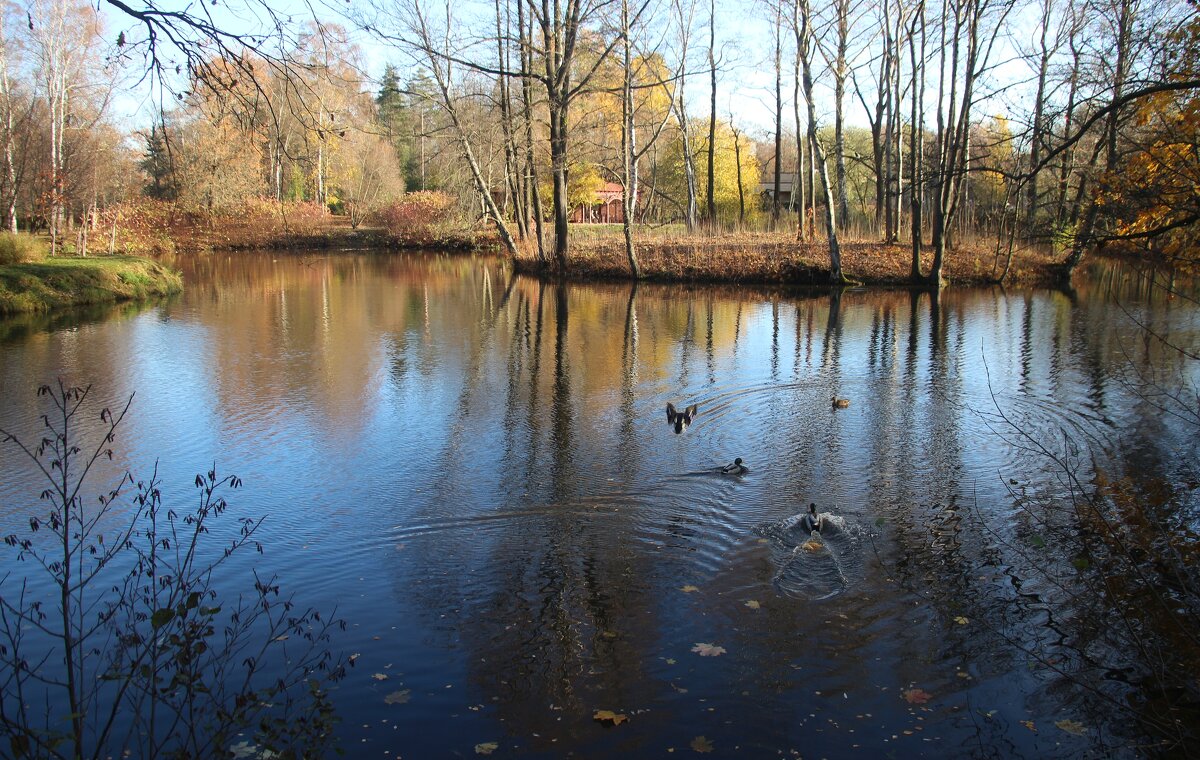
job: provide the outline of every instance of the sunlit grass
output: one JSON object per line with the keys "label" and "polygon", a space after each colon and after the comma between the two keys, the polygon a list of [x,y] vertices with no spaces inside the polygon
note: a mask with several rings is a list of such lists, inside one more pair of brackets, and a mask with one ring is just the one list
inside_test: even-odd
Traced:
{"label": "sunlit grass", "polygon": [[73,305],[104,303],[173,294],[182,290],[182,279],[179,274],[152,260],[129,256],[106,256],[88,258],[52,257],[39,261],[0,266],[0,313],[36,312]]}

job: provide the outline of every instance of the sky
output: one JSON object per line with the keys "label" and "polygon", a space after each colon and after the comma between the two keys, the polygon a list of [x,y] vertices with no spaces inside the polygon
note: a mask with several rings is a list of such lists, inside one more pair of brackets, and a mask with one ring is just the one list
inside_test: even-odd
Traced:
{"label": "sky", "polygon": [[[717,37],[721,67],[718,83],[719,118],[733,117],[738,126],[760,139],[774,133],[774,28],[772,12],[761,0],[716,3]],[[192,3],[191,10],[203,9],[220,28],[257,35],[273,28],[263,3],[255,0],[209,0],[209,5]],[[325,0],[319,6],[306,0],[264,0],[274,12],[300,25],[315,18],[352,27],[345,16],[369,12],[372,6],[365,0]],[[708,113],[707,41],[708,3],[698,0],[689,53],[696,75],[686,81],[692,114]],[[365,71],[374,89],[388,62],[407,70],[412,64],[403,52],[360,31],[352,36],[362,51]],[[113,108],[124,119],[140,126],[151,124],[160,100],[144,81],[119,97]],[[490,27],[493,5],[483,0],[452,0],[455,17],[468,26],[475,18]],[[818,120],[823,124],[832,123],[833,102],[831,77],[817,61],[816,74]],[[794,124],[791,72],[795,53],[789,50],[792,34],[784,25],[784,129]],[[99,9],[106,18],[110,39],[125,30],[134,39],[138,24],[104,2]],[[868,127],[867,116],[848,82],[845,104],[847,122],[853,126]],[[999,66],[992,81],[1011,83],[1028,77],[1028,66],[1018,61]],[[1030,37],[1037,21],[1031,5],[1014,18],[1018,36]],[[1006,98],[994,98],[980,105],[978,114],[1007,111]],[[672,32],[660,29],[643,33],[639,42],[650,47]],[[998,47],[993,60],[1014,59],[1013,42],[1004,39]],[[865,17],[858,22],[863,30],[855,50],[879,34],[868,30],[873,21]],[[660,25],[670,17],[670,4],[662,0],[654,15]],[[129,66],[128,79],[132,85],[144,68],[136,61]],[[852,13],[867,14],[871,6],[865,3],[854,3]]]}

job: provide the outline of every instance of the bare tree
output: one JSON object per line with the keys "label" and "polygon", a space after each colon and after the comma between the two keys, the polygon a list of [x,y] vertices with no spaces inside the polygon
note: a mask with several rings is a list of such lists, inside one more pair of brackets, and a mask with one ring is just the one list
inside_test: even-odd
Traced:
{"label": "bare tree", "polygon": [[717,117],[717,68],[715,46],[715,0],[710,0],[709,17],[709,36],[708,59],[710,75],[710,113],[708,137],[708,165],[707,170],[706,213],[709,225],[716,227],[715,178],[716,129]]}
{"label": "bare tree", "polygon": [[[932,242],[934,258],[927,280],[938,287],[944,285],[943,271],[949,226],[957,210],[963,181],[966,174],[972,111],[979,77],[986,69],[995,42],[1003,26],[1003,21],[1014,6],[1012,0],[963,0],[947,10],[946,15],[953,13],[952,19],[943,18],[943,53],[949,49],[951,60],[949,71],[942,67],[940,76],[938,112],[938,162],[934,172],[934,181]],[[947,105],[943,112],[943,96]]]}
{"label": "bare tree", "polygon": [[825,153],[818,139],[815,105],[813,100],[812,59],[812,14],[810,0],[796,0],[799,7],[801,32],[798,54],[802,64],[802,79],[808,114],[808,131],[813,163],[819,169],[825,204],[825,218],[830,260],[830,278],[832,283],[841,283],[845,281],[841,266],[840,251],[835,206],[831,191],[831,186]]}
{"label": "bare tree", "polygon": [[690,233],[696,229],[698,212],[696,171],[692,147],[691,130],[687,113],[685,94],[688,64],[687,59],[691,28],[695,13],[696,0],[673,0],[673,8],[678,33],[679,55],[681,63],[681,69],[675,85],[672,102],[672,107],[675,113],[681,139],[686,186],[686,195],[684,213],[685,226]]}
{"label": "bare tree", "polygon": [[496,229],[506,250],[512,255],[516,255],[517,247],[505,220],[492,195],[490,183],[485,179],[451,89],[452,66],[458,57],[451,48],[450,30],[453,19],[450,2],[444,6],[445,22],[440,47],[436,42],[424,8],[419,0],[415,0],[409,7],[408,25],[433,75],[438,95],[438,104],[449,118],[463,158],[468,167],[481,201]]}

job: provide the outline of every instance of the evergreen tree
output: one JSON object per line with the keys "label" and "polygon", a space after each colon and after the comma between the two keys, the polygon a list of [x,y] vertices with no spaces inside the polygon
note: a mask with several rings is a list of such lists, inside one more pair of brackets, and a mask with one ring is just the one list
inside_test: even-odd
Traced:
{"label": "evergreen tree", "polygon": [[385,69],[379,92],[375,99],[379,122],[385,131],[388,141],[395,151],[398,165],[404,169],[405,186],[413,190],[419,186],[419,176],[416,182],[412,181],[409,167],[413,160],[413,146],[415,131],[410,105],[401,86],[398,72],[393,65],[388,64]]}
{"label": "evergreen tree", "polygon": [[163,131],[156,124],[146,138],[146,149],[139,167],[147,176],[150,183],[143,188],[143,193],[149,197],[161,200],[176,200],[179,189],[175,175],[172,157]]}

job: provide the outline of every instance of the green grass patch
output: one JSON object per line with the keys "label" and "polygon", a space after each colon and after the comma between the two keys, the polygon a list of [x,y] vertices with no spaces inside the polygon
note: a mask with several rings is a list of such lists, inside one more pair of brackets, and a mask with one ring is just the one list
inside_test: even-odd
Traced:
{"label": "green grass patch", "polygon": [[175,294],[182,290],[182,279],[180,274],[152,260],[129,256],[104,256],[88,258],[55,257],[33,262],[0,265],[0,314],[46,311],[67,306],[109,303]]}

